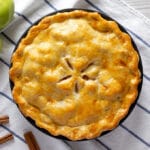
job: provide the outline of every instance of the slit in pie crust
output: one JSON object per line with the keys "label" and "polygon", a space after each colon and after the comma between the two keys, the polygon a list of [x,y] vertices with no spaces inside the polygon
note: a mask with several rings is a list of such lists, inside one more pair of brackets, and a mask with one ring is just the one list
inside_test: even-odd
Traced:
{"label": "slit in pie crust", "polygon": [[81,10],[74,10],[76,11],[58,13],[44,18],[38,24],[31,27],[25,37],[20,42],[12,57],[12,66],[10,69],[10,77],[14,85],[12,93],[15,101],[24,115],[33,119],[38,127],[46,129],[51,134],[55,136],[61,135],[66,137],[71,140],[91,139],[100,136],[102,132],[111,130],[117,126],[121,119],[125,117],[132,103],[136,100],[138,93],[138,85],[140,82],[140,72],[138,68],[139,61],[139,57],[132,44],[131,39],[128,34],[121,31],[115,21],[108,21],[96,12],[88,12]]}

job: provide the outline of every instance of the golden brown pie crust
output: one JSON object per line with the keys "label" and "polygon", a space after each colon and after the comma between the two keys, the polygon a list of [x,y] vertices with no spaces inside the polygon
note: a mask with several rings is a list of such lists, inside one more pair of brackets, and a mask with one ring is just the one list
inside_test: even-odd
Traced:
{"label": "golden brown pie crust", "polygon": [[21,111],[25,116],[33,119],[38,127],[46,129],[51,134],[55,136],[62,135],[72,140],[91,139],[99,136],[102,132],[111,130],[117,126],[121,119],[125,117],[131,105],[135,100],[138,94],[138,85],[140,81],[140,72],[138,68],[139,58],[137,53],[133,47],[129,35],[122,32],[114,21],[109,21],[104,19],[96,12],[88,12],[80,10],[76,10],[71,12],[58,13],[54,15],[45,17],[36,25],[30,28],[25,38],[22,39],[12,57],[12,66],[10,70],[10,77],[14,84],[13,93],[14,100],[18,104]]}

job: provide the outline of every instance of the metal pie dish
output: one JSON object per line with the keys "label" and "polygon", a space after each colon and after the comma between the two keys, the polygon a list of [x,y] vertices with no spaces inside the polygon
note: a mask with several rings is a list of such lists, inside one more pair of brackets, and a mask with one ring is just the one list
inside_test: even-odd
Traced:
{"label": "metal pie dish", "polygon": [[[140,71],[141,75],[141,80],[139,84],[138,85],[138,94],[136,99],[132,105],[131,105],[127,114],[123,119],[121,119],[118,125],[118,126],[124,122],[128,117],[131,113],[136,105],[137,102],[142,88],[143,78],[143,68],[140,54],[138,49],[134,41],[130,35],[126,30],[125,28],[112,18],[102,12],[93,10],[85,9],[65,9],[57,11],[56,11],[49,14],[39,19],[24,32],[14,49],[13,54],[17,48],[19,44],[23,37],[24,38],[27,34],[28,32],[31,27],[38,24],[44,17],[54,15],[58,13],[69,12],[76,10],[81,10],[89,12],[96,12],[100,14],[104,19],[114,21],[117,23],[121,31],[126,33],[131,37],[131,41],[133,46],[137,53],[139,58],[139,62],[138,67]],[[41,128],[36,125],[34,120],[29,117],[24,116],[24,114],[22,114],[26,120],[36,128],[43,133],[47,135],[58,139],[71,141],[71,140],[63,136],[59,135],[60,136],[55,136],[51,134],[45,129]],[[99,136],[101,136],[105,135],[113,131],[115,128],[112,130],[101,132],[103,133]],[[12,79],[9,79],[10,83],[11,92],[13,90],[14,84],[11,80]],[[82,140],[77,140],[80,141],[84,141],[89,139],[84,139]],[[19,110],[19,108],[18,104],[16,104],[18,108]],[[12,64],[11,63],[10,68],[12,67]]]}

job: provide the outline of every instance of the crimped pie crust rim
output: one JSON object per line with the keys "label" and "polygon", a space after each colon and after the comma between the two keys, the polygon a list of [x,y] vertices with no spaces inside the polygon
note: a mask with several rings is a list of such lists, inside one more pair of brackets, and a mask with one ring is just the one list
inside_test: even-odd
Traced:
{"label": "crimped pie crust rim", "polygon": [[[61,135],[66,137],[72,140],[74,140],[89,139],[94,138],[98,136],[103,132],[106,130],[107,132],[107,130],[111,130],[117,126],[119,122],[118,121],[118,120],[122,120],[127,114],[129,109],[128,108],[125,112],[118,117],[116,118],[118,119],[114,121],[113,125],[110,125],[104,126],[102,131],[100,133],[99,131],[94,134],[91,135],[90,133],[84,134],[84,136],[82,135],[83,136],[79,135],[81,136],[68,135],[68,130],[67,132],[59,133],[58,135]],[[22,104],[18,101],[16,100],[17,98],[16,92],[15,94],[13,90],[13,95],[15,100],[19,105],[19,107],[22,113],[26,116],[28,116],[32,118],[33,119],[34,119],[34,115],[31,113],[32,114],[27,114],[25,110],[23,110],[23,104]],[[50,131],[50,133],[57,136],[57,135],[56,133],[55,135],[55,130],[48,129],[46,129]],[[10,73],[11,79],[12,81],[12,76],[13,72],[10,68]],[[38,125],[39,127],[43,127],[44,125],[42,123],[38,123]],[[132,101],[132,104],[136,99],[136,98],[138,94],[139,93],[136,93],[134,99],[134,101]],[[81,10],[76,10],[74,11],[80,13],[83,11]],[[98,128],[97,125],[91,125],[94,126],[90,129],[94,128]],[[42,21],[45,20],[46,23],[46,18],[48,19],[48,17],[46,17],[43,19],[41,19]],[[27,42],[28,45],[28,41],[24,41],[25,43]],[[129,104],[130,106],[129,108],[131,107],[131,103]],[[73,11],[75,10],[71,10],[71,12]],[[86,9],[85,11],[87,11],[89,13]],[[20,52],[18,50],[16,51]],[[20,48],[16,48],[18,49]],[[61,15],[61,12],[60,13]],[[12,60],[13,62],[13,59]]]}

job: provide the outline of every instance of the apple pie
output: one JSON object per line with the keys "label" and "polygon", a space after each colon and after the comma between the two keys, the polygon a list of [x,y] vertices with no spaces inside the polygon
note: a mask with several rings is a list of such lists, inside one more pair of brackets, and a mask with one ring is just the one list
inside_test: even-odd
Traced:
{"label": "apple pie", "polygon": [[119,123],[127,114],[131,105],[135,102],[138,94],[138,86],[141,80],[141,74],[138,66],[139,64],[139,56],[132,43],[130,36],[121,30],[116,22],[104,19],[98,12],[90,12],[83,10],[74,10],[69,12],[59,12],[55,14],[47,16],[42,19],[35,25],[30,28],[27,34],[19,43],[11,59],[12,65],[10,69],[10,78],[14,85],[12,91],[13,97],[23,115],[34,120],[37,126],[46,130],[52,135],[56,136],[60,135],[72,140],[91,139],[99,136],[105,131],[111,130],[116,127]]}

